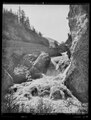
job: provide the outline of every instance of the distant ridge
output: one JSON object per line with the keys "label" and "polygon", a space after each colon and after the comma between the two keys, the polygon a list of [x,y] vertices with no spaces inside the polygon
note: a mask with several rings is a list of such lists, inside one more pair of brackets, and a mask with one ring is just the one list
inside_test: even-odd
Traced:
{"label": "distant ridge", "polygon": [[56,47],[55,44],[56,41],[59,46],[60,44],[58,41],[48,37],[45,38],[48,39],[50,47],[56,48],[54,47]]}

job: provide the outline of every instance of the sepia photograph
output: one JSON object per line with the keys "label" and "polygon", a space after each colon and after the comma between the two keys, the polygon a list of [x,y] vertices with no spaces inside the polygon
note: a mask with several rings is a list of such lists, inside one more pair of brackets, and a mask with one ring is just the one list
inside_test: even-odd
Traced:
{"label": "sepia photograph", "polygon": [[88,90],[89,78],[88,73],[89,73],[88,69],[89,63],[89,3],[85,4],[27,4],[3,4],[2,11],[2,71],[1,94],[1,113],[27,113],[35,115],[55,114],[65,114],[69,115],[71,114],[80,115],[84,115],[88,114],[88,106],[89,102],[88,98],[89,98]]}

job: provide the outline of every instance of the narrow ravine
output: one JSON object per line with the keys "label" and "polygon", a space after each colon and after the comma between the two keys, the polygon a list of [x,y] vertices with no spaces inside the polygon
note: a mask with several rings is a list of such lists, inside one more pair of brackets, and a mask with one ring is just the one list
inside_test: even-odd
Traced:
{"label": "narrow ravine", "polygon": [[[27,49],[28,44],[26,44],[26,49],[20,51],[22,51],[22,55],[21,56],[17,53],[20,52],[13,51],[12,56],[12,58],[10,62],[9,71],[7,69],[3,70],[3,74],[5,75],[3,78],[3,83],[2,90],[5,92],[1,95],[3,96],[2,109],[2,113],[29,113],[36,114],[63,113],[67,113],[84,114],[88,113],[88,59],[88,51],[89,47],[88,42],[88,32],[88,26],[89,21],[88,16],[88,10],[89,6],[87,5],[70,5],[70,9],[68,14],[68,18],[70,31],[71,44],[70,42],[67,48],[67,43],[61,45],[54,49],[55,48],[50,48],[48,47],[48,43],[47,39],[45,44],[43,41],[43,45],[39,45],[40,41],[40,36],[39,39],[38,44],[37,46],[36,41],[34,38],[36,34],[37,33],[33,33],[34,37],[31,30],[31,35],[28,36],[32,36],[35,41],[35,43],[30,43],[29,48],[30,49]],[[23,43],[21,44],[25,46],[25,42],[21,42]],[[8,65],[2,65],[5,67]],[[36,38],[37,39],[38,38],[38,34]],[[26,52],[25,53],[26,50],[30,50]],[[39,49],[36,48],[39,46]],[[44,48],[44,44],[46,45]],[[29,52],[33,50],[31,53]],[[34,44],[35,48],[33,46]],[[64,45],[63,47],[61,46]]]}

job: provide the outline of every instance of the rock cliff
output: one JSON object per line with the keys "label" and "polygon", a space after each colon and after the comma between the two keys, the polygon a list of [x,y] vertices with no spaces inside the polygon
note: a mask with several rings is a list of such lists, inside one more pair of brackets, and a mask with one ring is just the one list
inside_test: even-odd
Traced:
{"label": "rock cliff", "polygon": [[72,38],[72,45],[70,49],[71,51],[72,56],[71,59],[71,65],[67,73],[66,81],[65,84],[72,92],[81,102],[87,102],[88,100],[88,66],[89,58],[88,60],[89,54],[89,5],[70,5],[70,10],[68,16],[70,30]]}

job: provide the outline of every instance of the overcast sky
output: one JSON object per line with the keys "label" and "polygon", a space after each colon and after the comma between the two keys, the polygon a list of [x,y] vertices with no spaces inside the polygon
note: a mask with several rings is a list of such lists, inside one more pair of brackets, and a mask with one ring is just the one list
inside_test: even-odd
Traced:
{"label": "overcast sky", "polygon": [[16,5],[12,4],[4,4],[3,7],[8,9],[12,8],[12,11],[16,12],[18,10],[19,6],[24,10],[27,17],[29,17],[30,23],[30,25],[34,26],[36,30],[41,32],[43,35],[43,36],[52,38],[52,39],[56,40],[61,43],[62,41],[66,41],[68,36],[67,33],[68,35],[69,29],[68,24],[68,20],[66,19],[68,15],[69,9],[69,5],[32,5],[14,4]]}

